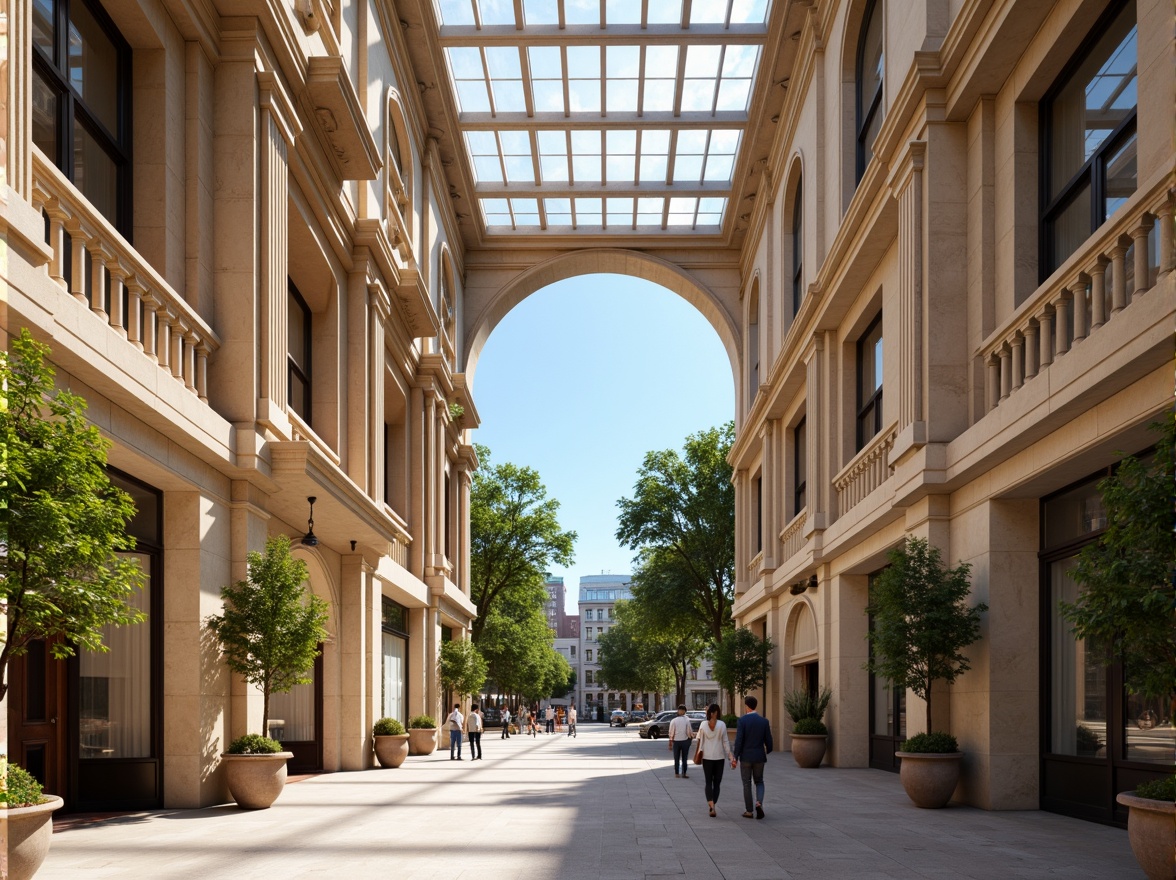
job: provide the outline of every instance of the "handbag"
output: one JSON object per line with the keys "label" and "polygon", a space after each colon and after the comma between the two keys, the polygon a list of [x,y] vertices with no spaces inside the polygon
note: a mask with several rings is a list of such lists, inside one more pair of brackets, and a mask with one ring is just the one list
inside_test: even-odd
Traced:
{"label": "handbag", "polygon": [[694,757],[694,763],[699,765],[702,764],[703,759],[702,746],[702,737],[700,736],[697,740],[697,745]]}

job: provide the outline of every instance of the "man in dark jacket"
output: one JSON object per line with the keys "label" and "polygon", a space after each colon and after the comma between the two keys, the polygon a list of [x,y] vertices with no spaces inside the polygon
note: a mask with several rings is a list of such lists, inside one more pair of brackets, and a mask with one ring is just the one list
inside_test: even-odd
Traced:
{"label": "man in dark jacket", "polygon": [[[745,802],[743,817],[750,818],[754,815],[757,819],[764,819],[763,801],[764,791],[763,772],[767,757],[774,747],[769,721],[755,711],[758,704],[757,697],[747,696],[744,701],[746,713],[739,719],[732,755],[739,763]],[[755,794],[753,802],[752,784],[754,780]]]}

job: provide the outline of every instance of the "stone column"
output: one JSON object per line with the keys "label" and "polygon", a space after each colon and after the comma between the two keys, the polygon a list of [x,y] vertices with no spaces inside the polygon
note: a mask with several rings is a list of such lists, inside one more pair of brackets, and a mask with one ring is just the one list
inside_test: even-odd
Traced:
{"label": "stone column", "polygon": [[458,559],[455,582],[464,594],[469,596],[471,591],[470,572],[470,551],[471,547],[470,512],[472,479],[467,462],[462,461],[458,467],[459,499],[458,522],[460,526],[457,555]]}
{"label": "stone column", "polygon": [[409,527],[412,538],[409,557],[411,573],[423,579],[426,562],[426,475],[426,443],[424,395],[426,389],[419,384],[411,388],[406,430],[409,444],[410,470],[410,518]]}
{"label": "stone column", "polygon": [[869,760],[869,676],[863,667],[869,652],[866,638],[868,621],[865,609],[867,603],[868,579],[866,575],[839,574],[821,579],[819,590],[824,592],[828,635],[821,660],[821,683],[830,687],[835,696],[826,721],[831,731],[829,746],[829,763],[839,767],[867,767]]}
{"label": "stone column", "polygon": [[830,490],[832,475],[836,469],[836,443],[832,433],[826,374],[826,338],[824,333],[817,332],[804,355],[806,371],[806,459],[808,470],[806,481],[806,504],[809,514],[804,528],[806,537],[818,529],[824,529],[836,514],[835,501]]}
{"label": "stone column", "polygon": [[339,752],[341,770],[360,770],[371,766],[371,727],[375,720],[371,703],[371,677],[377,668],[373,647],[372,616],[372,597],[376,589],[371,567],[366,564],[361,553],[353,552],[343,554],[341,562],[339,632],[334,634],[337,641],[341,671],[340,718],[341,722]]}
{"label": "stone column", "polygon": [[778,500],[783,488],[779,485],[781,470],[778,459],[778,420],[765,419],[761,437],[762,449],[761,491],[762,505],[762,534],[761,538],[763,550],[762,565],[765,576],[774,570],[777,564],[780,525],[776,516]]}
{"label": "stone column", "polygon": [[925,437],[925,418],[923,398],[924,369],[923,234],[923,174],[927,144],[922,141],[910,141],[900,162],[897,175],[891,183],[891,189],[898,201],[898,289],[895,297],[899,313],[897,322],[887,322],[887,329],[896,328],[900,336],[889,350],[897,352],[899,387],[896,391],[899,433],[913,425],[923,425],[914,429]]}
{"label": "stone column", "polygon": [[748,520],[745,509],[747,503],[748,487],[747,471],[739,468],[733,475],[732,480],[734,485],[735,507],[735,595],[745,592],[748,588],[747,566],[750,558],[747,551],[748,542],[747,527]]}

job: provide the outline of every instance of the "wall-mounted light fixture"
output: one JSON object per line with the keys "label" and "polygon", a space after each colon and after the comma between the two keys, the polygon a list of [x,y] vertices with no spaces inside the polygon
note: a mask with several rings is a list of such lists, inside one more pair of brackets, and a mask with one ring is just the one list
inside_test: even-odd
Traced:
{"label": "wall-mounted light fixture", "polygon": [[818,577],[815,573],[810,576],[807,582],[807,587],[810,589],[817,589],[819,582]]}
{"label": "wall-mounted light fixture", "polygon": [[300,544],[307,546],[317,546],[319,540],[313,531],[314,520],[313,519],[313,506],[317,499],[314,495],[307,498],[310,506],[310,510],[308,522],[308,531],[302,538]]}
{"label": "wall-mounted light fixture", "polygon": [[807,583],[802,581],[795,583],[791,586],[789,591],[791,595],[795,596],[804,593],[807,587]]}

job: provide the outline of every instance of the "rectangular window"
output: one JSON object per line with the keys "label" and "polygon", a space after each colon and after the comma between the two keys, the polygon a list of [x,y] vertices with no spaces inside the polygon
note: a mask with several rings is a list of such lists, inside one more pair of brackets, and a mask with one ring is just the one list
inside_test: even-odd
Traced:
{"label": "rectangular window", "polygon": [[576,656],[576,652],[577,650],[575,645],[571,645],[573,646],[570,646],[570,656],[573,658],[577,657]]}
{"label": "rectangular window", "polygon": [[585,658],[586,662],[593,662],[593,649],[586,649]]}
{"label": "rectangular window", "polygon": [[754,481],[755,502],[756,508],[755,547],[756,554],[762,552],[763,548],[763,486],[762,477],[757,476]]}
{"label": "rectangular window", "polygon": [[793,430],[793,516],[797,515],[806,508],[807,462],[807,440],[806,417],[802,417]]}
{"label": "rectangular window", "polygon": [[1041,103],[1042,207],[1042,281],[1083,244],[1135,191],[1138,183],[1136,126],[1137,94],[1137,33],[1135,1],[1114,8],[1095,28],[1091,36]]}
{"label": "rectangular window", "polygon": [[590,640],[593,639],[594,629],[593,627],[586,627],[586,638]]}
{"label": "rectangular window", "polygon": [[857,390],[858,411],[857,422],[857,450],[861,450],[882,429],[883,355],[883,345],[881,313],[867,329],[857,344],[858,385]]}
{"label": "rectangular window", "polygon": [[311,387],[310,383],[312,342],[311,343],[312,320],[309,308],[292,281],[288,281],[288,401],[290,409],[307,423],[311,424]]}
{"label": "rectangular window", "polygon": [[596,611],[596,620],[603,620],[604,613],[604,609],[598,608]]}

